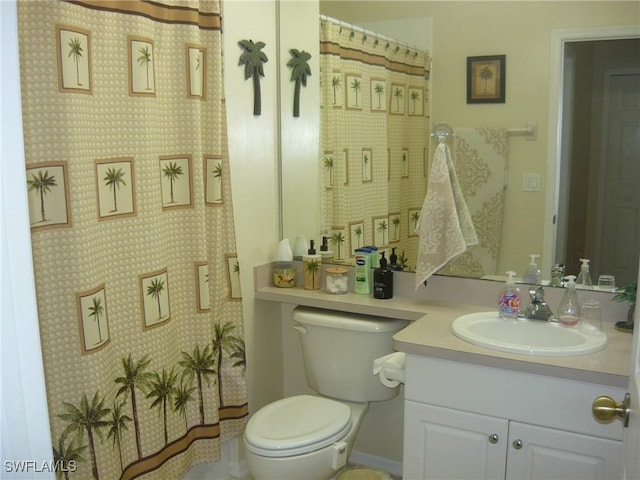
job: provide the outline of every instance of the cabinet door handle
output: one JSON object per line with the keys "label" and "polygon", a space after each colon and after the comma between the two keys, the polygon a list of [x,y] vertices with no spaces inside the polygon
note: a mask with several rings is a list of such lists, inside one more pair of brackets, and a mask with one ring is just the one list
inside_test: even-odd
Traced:
{"label": "cabinet door handle", "polygon": [[488,438],[490,443],[494,444],[498,443],[499,439],[499,435],[495,433],[491,433]]}
{"label": "cabinet door handle", "polygon": [[512,444],[514,448],[518,450],[522,448],[523,444],[522,440],[518,439],[515,439]]}

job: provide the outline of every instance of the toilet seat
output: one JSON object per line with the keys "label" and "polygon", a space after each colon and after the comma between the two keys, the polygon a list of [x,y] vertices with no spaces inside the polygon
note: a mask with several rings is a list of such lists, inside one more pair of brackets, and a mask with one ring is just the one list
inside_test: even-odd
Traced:
{"label": "toilet seat", "polygon": [[304,395],[300,395],[276,401],[264,407],[254,414],[248,423],[245,431],[246,447],[255,454],[270,457],[284,457],[298,455],[321,449],[343,438],[351,428],[352,421],[351,408],[346,404],[326,398]]}

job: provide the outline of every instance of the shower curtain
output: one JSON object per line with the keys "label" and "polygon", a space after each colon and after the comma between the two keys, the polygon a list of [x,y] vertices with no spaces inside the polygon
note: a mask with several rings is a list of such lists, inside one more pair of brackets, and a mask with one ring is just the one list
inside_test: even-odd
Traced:
{"label": "shower curtain", "polygon": [[219,1],[139,2],[81,0],[19,2],[20,57],[26,166],[38,308],[52,442],[59,476],[89,479],[180,478],[195,464],[219,459],[221,442],[241,435],[248,414],[239,268],[236,252],[222,82],[221,15]]}
{"label": "shower curtain", "polygon": [[326,232],[335,258],[347,261],[353,256],[355,248],[367,245],[375,245],[382,249],[395,248],[400,261],[414,269],[417,250],[415,224],[424,198],[427,179],[427,152],[429,133],[428,83],[430,63],[428,54],[335,21],[321,19],[320,65],[321,71],[321,144],[320,166],[323,180],[323,228]]}

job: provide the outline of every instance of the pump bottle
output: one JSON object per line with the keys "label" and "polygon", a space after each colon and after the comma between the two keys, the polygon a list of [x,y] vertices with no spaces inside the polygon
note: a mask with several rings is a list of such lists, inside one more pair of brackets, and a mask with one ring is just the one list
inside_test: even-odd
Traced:
{"label": "pump bottle", "polygon": [[532,284],[539,284],[541,280],[541,271],[537,265],[536,260],[540,255],[536,254],[530,254],[530,261],[528,269],[523,276],[523,283]]}
{"label": "pump bottle", "polygon": [[590,259],[580,259],[581,263],[582,261],[581,269],[576,281],[576,285],[584,289],[593,289],[593,285],[590,274],[589,269],[589,265]]}
{"label": "pump bottle", "polygon": [[374,270],[373,296],[377,299],[389,299],[393,297],[393,270],[387,267],[387,261],[385,257],[385,252],[383,251],[380,258],[379,267]]}
{"label": "pump bottle", "polygon": [[569,275],[565,277],[565,291],[562,299],[557,311],[557,317],[560,324],[569,327],[576,326],[579,322],[581,314],[578,296],[576,290],[575,275]]}
{"label": "pump bottle", "polygon": [[516,319],[520,310],[520,293],[519,289],[516,285],[514,280],[515,272],[513,271],[506,271],[508,277],[503,287],[501,288],[498,301],[499,317],[505,319]]}
{"label": "pump bottle", "polygon": [[314,240],[310,240],[310,247],[305,255],[302,255],[304,288],[310,290],[316,290],[321,288],[321,269],[322,257],[316,253],[314,246]]}

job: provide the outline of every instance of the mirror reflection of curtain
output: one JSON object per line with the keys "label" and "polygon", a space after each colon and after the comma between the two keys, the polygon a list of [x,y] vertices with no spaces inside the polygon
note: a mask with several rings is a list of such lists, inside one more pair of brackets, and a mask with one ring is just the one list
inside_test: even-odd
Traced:
{"label": "mirror reflection of curtain", "polygon": [[192,1],[177,8],[172,2],[54,2],[48,1],[18,2],[19,39],[25,150],[37,301],[54,460],[76,478],[182,478],[194,464],[219,460],[222,442],[241,435],[248,418],[241,297],[238,273],[221,75],[222,53],[220,4],[215,1]]}
{"label": "mirror reflection of curtain", "polygon": [[428,83],[430,60],[428,54],[335,21],[321,19],[321,145],[320,166],[323,182],[323,222],[335,259],[348,261],[356,247],[374,244],[380,248],[390,249],[395,247],[397,256],[405,259],[409,268],[415,268],[417,245],[415,238],[415,222],[425,196],[429,131],[429,100]]}
{"label": "mirror reflection of curtain", "polygon": [[453,157],[459,183],[466,200],[476,231],[479,243],[452,261],[438,273],[451,275],[480,278],[484,276],[502,274],[496,270],[502,232],[504,191],[506,187],[508,160],[508,143],[507,130],[503,128],[466,128],[454,127]]}

